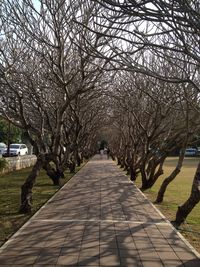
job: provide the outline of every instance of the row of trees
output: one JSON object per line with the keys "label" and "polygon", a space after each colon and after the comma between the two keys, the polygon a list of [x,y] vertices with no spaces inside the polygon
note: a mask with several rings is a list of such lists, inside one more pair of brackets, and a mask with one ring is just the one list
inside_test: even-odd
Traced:
{"label": "row of trees", "polygon": [[[20,212],[30,212],[31,208],[32,190],[36,178],[41,168],[44,168],[54,184],[59,184],[59,179],[64,175],[64,171],[68,166],[72,172],[76,164],[80,164],[80,155],[90,155],[93,151],[92,145],[95,141],[95,132],[99,125],[99,121],[103,122],[105,116],[104,112],[102,88],[110,76],[102,78],[103,72],[109,61],[102,59],[95,59],[85,51],[89,50],[91,45],[96,48],[104,46],[98,41],[98,36],[80,28],[78,24],[74,22],[74,18],[79,16],[81,8],[76,1],[39,1],[35,3],[29,0],[16,3],[16,1],[4,1],[1,5],[1,20],[0,75],[0,114],[10,122],[23,130],[26,137],[34,148],[35,153],[37,157],[37,161],[26,181],[22,187]],[[83,14],[82,20],[87,20],[87,14]]]}
{"label": "row of trees", "polygon": [[200,128],[198,112],[199,102],[196,91],[192,92],[191,86],[171,84],[151,78],[147,78],[142,74],[134,76],[131,74],[121,73],[114,85],[115,91],[110,91],[112,110],[110,117],[110,121],[112,128],[113,136],[108,135],[109,143],[113,156],[117,158],[118,162],[130,175],[133,182],[136,178],[138,173],[140,173],[142,180],[141,190],[150,189],[163,173],[163,166],[166,158],[175,151],[180,151],[178,161],[176,167],[172,172],[169,177],[165,179],[158,193],[156,203],[162,202],[165,191],[168,185],[177,175],[180,172],[184,157],[186,147],[191,146],[196,146],[199,142],[199,132]]}
{"label": "row of trees", "polygon": [[[164,193],[168,184],[180,171],[184,156],[184,151],[187,145],[194,145],[199,135],[199,47],[199,28],[200,6],[197,1],[117,1],[98,1],[100,10],[98,25],[102,23],[102,28],[107,29],[105,38],[112,39],[112,50],[115,54],[115,61],[119,64],[119,68],[123,69],[129,72],[122,76],[114,87],[118,88],[117,94],[111,92],[115,100],[113,127],[115,128],[115,135],[118,139],[117,145],[113,143],[113,153],[118,156],[119,163],[126,167],[134,180],[137,172],[141,172],[143,189],[151,187],[163,172],[162,168],[166,155],[176,147],[180,149],[180,156],[176,167],[169,177],[164,181],[157,198],[157,202],[162,201]],[[200,165],[198,165],[192,188],[190,198],[177,210],[176,221],[178,225],[183,222],[192,209],[200,200],[200,178],[199,171]]]}
{"label": "row of trees", "polygon": [[[20,1],[6,0],[1,3],[1,12],[0,27],[1,31],[0,50],[0,112],[1,116],[23,130],[32,145],[37,156],[37,162],[22,188],[22,197],[21,212],[28,212],[31,208],[31,191],[39,170],[43,167],[56,185],[67,166],[73,170],[76,163],[80,164],[80,154],[92,154],[95,150],[100,128],[109,125],[106,129],[112,152],[118,159],[119,163],[129,171],[133,180],[139,171],[142,176],[142,188],[146,189],[152,186],[163,172],[162,168],[167,155],[177,147],[181,150],[177,167],[167,180],[172,180],[181,169],[185,147],[197,141],[199,134],[199,21],[200,14],[198,1],[120,1],[105,0],[101,1],[64,0],[40,0],[36,1],[26,0]],[[199,183],[200,177],[197,171],[189,203],[180,207],[176,222],[181,223],[193,207],[200,199]],[[166,182],[156,201],[161,201],[168,182]]]}

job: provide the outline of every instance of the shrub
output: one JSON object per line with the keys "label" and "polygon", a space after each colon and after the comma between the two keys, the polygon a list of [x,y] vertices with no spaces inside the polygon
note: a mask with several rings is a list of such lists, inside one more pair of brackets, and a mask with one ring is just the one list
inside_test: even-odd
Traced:
{"label": "shrub", "polygon": [[7,162],[4,158],[0,158],[0,171],[4,170],[2,169],[6,167],[7,163]]}

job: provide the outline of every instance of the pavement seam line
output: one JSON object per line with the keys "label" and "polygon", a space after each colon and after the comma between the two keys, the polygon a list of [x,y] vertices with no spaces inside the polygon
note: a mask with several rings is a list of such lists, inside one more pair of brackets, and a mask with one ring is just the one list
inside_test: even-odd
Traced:
{"label": "pavement seam line", "polygon": [[58,219],[60,220],[54,219],[38,219],[34,220],[31,221],[35,222],[99,222],[116,223],[125,223],[138,224],[155,225],[164,225],[168,226],[170,225],[166,222],[158,222],[160,223],[152,222],[136,221],[128,221],[112,220],[95,220],[91,219],[85,220],[73,220],[75,219],[69,220],[62,219],[64,220],[62,220]]}

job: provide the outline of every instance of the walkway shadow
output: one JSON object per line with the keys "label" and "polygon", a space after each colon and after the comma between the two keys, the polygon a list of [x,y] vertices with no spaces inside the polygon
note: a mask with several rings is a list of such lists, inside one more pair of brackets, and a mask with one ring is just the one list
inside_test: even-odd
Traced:
{"label": "walkway shadow", "polygon": [[195,260],[190,260],[186,262],[183,262],[185,263],[177,266],[178,267],[200,267],[200,259],[193,259]]}

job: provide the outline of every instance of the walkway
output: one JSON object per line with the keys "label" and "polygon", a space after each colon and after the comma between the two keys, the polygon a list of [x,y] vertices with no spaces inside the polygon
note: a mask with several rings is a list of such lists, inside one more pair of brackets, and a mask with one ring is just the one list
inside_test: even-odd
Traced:
{"label": "walkway", "polygon": [[24,226],[16,235],[5,244],[1,250],[0,257],[0,266],[46,266],[50,267],[55,266],[91,266],[95,267],[99,266],[154,267],[162,266],[169,267],[200,267],[200,260],[191,249],[163,217],[145,198],[132,184],[122,172],[111,160],[100,159],[97,155],[66,185],[30,220]]}

